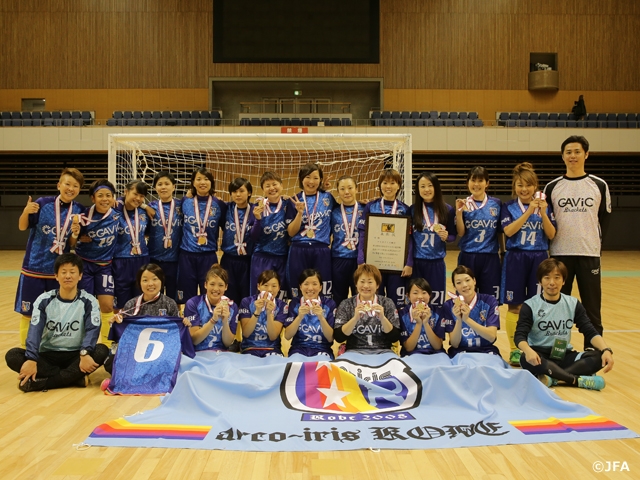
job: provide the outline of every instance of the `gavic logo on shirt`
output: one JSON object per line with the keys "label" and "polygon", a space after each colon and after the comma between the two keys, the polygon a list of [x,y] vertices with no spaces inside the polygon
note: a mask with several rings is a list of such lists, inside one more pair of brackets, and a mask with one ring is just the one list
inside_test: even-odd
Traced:
{"label": "gavic logo on shirt", "polygon": [[466,221],[465,223],[465,227],[468,228],[496,228],[497,226],[497,220],[481,220],[477,220]]}
{"label": "gavic logo on shirt", "polygon": [[562,198],[558,199],[558,206],[562,208],[567,207],[594,207],[594,200],[591,196],[586,198]]}
{"label": "gavic logo on shirt", "polygon": [[322,412],[329,413],[342,412],[349,413],[372,412],[380,413],[412,409],[420,404],[422,392],[421,382],[408,365],[398,359],[393,359],[382,365],[375,367],[356,364],[346,360],[311,362],[294,362],[287,364],[280,388],[281,398],[285,406],[290,409],[307,412]]}
{"label": "gavic logo on shirt", "polygon": [[70,331],[77,332],[80,328],[80,323],[78,320],[69,323],[63,324],[53,321],[48,321],[45,325],[46,329],[52,332],[54,332],[54,336],[68,335]]}

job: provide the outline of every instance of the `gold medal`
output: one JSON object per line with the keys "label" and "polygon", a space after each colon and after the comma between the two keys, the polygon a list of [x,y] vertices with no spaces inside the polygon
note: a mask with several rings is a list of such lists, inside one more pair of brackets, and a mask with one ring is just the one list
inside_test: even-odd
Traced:
{"label": "gold medal", "polygon": [[354,248],[352,244],[350,242],[347,246],[347,247],[349,250],[353,250]]}
{"label": "gold medal", "polygon": [[440,232],[444,227],[440,224],[437,223],[433,225],[433,231],[436,233]]}
{"label": "gold medal", "polygon": [[167,248],[172,248],[172,240],[170,239],[168,239],[167,244]]}
{"label": "gold medal", "polygon": [[202,236],[198,238],[198,244],[201,245],[206,245],[207,241],[207,238],[203,236]]}
{"label": "gold medal", "polygon": [[306,234],[308,238],[313,239],[315,236],[315,234],[313,230],[308,230]]}

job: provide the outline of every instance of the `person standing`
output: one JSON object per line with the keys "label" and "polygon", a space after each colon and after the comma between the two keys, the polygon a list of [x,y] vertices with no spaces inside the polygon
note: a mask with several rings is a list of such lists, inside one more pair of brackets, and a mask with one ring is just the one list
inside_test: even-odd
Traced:
{"label": "person standing", "polygon": [[[561,150],[566,167],[566,174],[553,180],[546,185],[544,192],[557,222],[557,233],[551,242],[550,251],[551,256],[562,262],[567,268],[568,273],[561,293],[570,296],[573,283],[576,277],[581,300],[598,334],[602,335],[603,329],[601,314],[601,264],[600,260],[602,240],[608,228],[611,210],[611,201],[608,185],[601,178],[586,173],[584,167],[589,154],[589,143],[584,136],[570,136],[562,143]],[[585,339],[585,349],[591,346],[589,341]]]}

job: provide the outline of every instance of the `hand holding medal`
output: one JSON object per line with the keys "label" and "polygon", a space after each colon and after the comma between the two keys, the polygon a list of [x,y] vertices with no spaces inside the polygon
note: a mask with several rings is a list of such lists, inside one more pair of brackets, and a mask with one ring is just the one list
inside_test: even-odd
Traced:
{"label": "hand holding medal", "polygon": [[257,197],[257,202],[253,210],[254,218],[255,216],[256,220],[261,220],[263,212],[264,212],[265,208],[265,201],[264,197]]}

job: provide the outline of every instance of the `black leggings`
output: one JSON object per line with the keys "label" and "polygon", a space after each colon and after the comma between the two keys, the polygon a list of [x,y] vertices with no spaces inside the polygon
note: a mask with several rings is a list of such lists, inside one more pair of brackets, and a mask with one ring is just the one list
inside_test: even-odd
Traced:
{"label": "black leggings", "polygon": [[522,367],[535,375],[547,375],[554,379],[564,382],[569,385],[577,386],[577,377],[584,375],[592,375],[599,371],[602,367],[602,362],[601,358],[602,352],[591,350],[583,352],[579,359],[576,359],[580,352],[571,350],[566,352],[564,359],[560,361],[551,360],[538,352],[541,361],[540,365],[532,365],[528,363],[524,354],[520,357],[520,363]]}
{"label": "black leggings", "polygon": [[[60,388],[72,385],[80,380],[86,374],[79,369],[80,358],[79,351],[49,351],[39,353],[39,359],[37,362],[37,370],[36,379],[47,378],[45,389],[51,389]],[[28,359],[25,355],[27,350],[20,348],[13,348],[8,351],[5,356],[6,362],[9,368],[19,373],[23,365]],[[101,344],[97,344],[94,351],[90,355],[98,365],[102,365],[106,359],[109,351],[105,345]]]}

